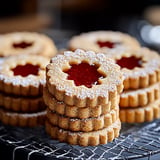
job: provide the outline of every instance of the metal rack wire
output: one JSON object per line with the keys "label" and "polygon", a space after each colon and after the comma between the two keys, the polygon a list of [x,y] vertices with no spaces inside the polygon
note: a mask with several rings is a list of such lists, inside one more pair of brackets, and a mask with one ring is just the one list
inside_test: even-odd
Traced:
{"label": "metal rack wire", "polygon": [[54,159],[72,159],[77,160],[90,159],[94,160],[95,159],[101,159],[99,160],[107,159],[111,160],[118,159],[127,159],[150,158],[155,154],[160,153],[160,119],[150,123],[129,125],[122,124],[122,128],[120,136],[110,143],[104,145],[100,145],[95,147],[82,147],[75,145],[70,145],[53,140],[47,135],[43,127],[31,129],[32,128],[24,128],[5,126],[1,124],[0,127],[0,145],[6,145],[12,149],[12,152],[9,148],[11,156],[13,160],[21,153],[24,154],[27,160],[31,160],[34,157],[40,156],[47,159],[51,158]]}

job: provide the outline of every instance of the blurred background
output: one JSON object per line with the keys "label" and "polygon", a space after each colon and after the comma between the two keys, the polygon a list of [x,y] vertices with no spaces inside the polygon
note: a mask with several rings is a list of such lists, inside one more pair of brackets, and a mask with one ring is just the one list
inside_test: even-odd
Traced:
{"label": "blurred background", "polygon": [[13,31],[34,31],[43,32],[50,35],[54,40],[58,40],[63,38],[65,41],[73,35],[78,34],[82,32],[97,30],[107,30],[120,31],[128,33],[138,39],[143,46],[147,46],[156,50],[160,51],[160,0],[120,0],[122,1],[114,0],[31,0],[33,1],[25,0],[16,0],[12,1],[7,0],[1,1],[0,10],[0,33],[5,33]]}

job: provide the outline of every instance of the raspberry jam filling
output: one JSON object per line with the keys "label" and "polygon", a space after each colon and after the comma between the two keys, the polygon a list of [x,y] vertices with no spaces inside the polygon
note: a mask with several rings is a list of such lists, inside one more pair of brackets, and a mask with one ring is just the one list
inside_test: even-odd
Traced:
{"label": "raspberry jam filling", "polygon": [[19,43],[13,43],[13,47],[16,48],[20,48],[24,49],[33,45],[33,43],[31,42],[27,42],[23,41]]}
{"label": "raspberry jam filling", "polygon": [[99,67],[95,65],[90,65],[87,63],[83,62],[79,64],[71,64],[71,68],[65,71],[64,72],[68,74],[68,80],[74,80],[75,85],[77,86],[84,85],[89,88],[93,87],[91,86],[93,85],[97,85],[101,83],[97,80],[104,78],[105,77],[96,70],[99,68]]}
{"label": "raspberry jam filling", "polygon": [[120,66],[121,66],[121,68],[135,69],[133,68],[138,67],[142,67],[142,59],[140,58],[134,57],[136,56],[133,56],[129,57],[123,57],[115,62]]}
{"label": "raspberry jam filling", "polygon": [[39,72],[40,66],[38,65],[27,64],[23,65],[19,65],[12,69],[12,70],[14,74],[14,76],[21,75],[19,76],[25,77],[32,74],[33,75],[38,75],[38,70]]}
{"label": "raspberry jam filling", "polygon": [[117,43],[112,42],[108,41],[97,41],[97,43],[101,49],[103,47],[114,48]]}

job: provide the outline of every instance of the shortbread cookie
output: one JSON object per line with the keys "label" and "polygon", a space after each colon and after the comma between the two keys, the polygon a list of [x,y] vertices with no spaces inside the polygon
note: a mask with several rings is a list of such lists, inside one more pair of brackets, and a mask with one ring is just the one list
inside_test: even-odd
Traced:
{"label": "shortbread cookie", "polygon": [[83,49],[87,51],[90,50],[97,52],[108,53],[108,51],[113,50],[125,50],[129,48],[140,48],[140,45],[138,41],[133,37],[125,33],[118,32],[114,31],[90,31],[92,32],[85,33],[75,36],[71,38],[68,44],[68,48],[71,50],[79,49]]}
{"label": "shortbread cookie", "polygon": [[47,117],[51,124],[58,127],[66,130],[75,131],[80,131],[85,132],[96,131],[107,127],[111,125],[119,118],[119,111],[118,106],[116,110],[112,110],[106,114],[95,118],[90,118],[82,119],[66,117],[58,114],[49,110],[48,109],[47,116]]}
{"label": "shortbread cookie", "polygon": [[45,109],[46,109],[46,105],[44,104],[43,97],[33,97],[35,98],[28,97],[12,96],[14,95],[10,96],[5,94],[0,93],[0,105],[1,107],[11,111],[22,112],[29,112],[27,113],[32,112],[41,111]]}
{"label": "shortbread cookie", "polygon": [[4,124],[13,126],[28,127],[35,127],[40,125],[44,125],[45,121],[46,113],[46,111],[44,111],[33,113],[21,113],[11,112],[6,110],[0,109],[0,121]]}
{"label": "shortbread cookie", "polygon": [[78,107],[94,106],[106,104],[111,100],[121,93],[123,89],[123,77],[120,71],[120,67],[113,62],[112,59],[108,59],[104,54],[96,54],[91,51],[86,52],[82,50],[77,50],[74,52],[68,51],[63,53],[65,55],[59,55],[51,59],[51,63],[47,65],[46,74],[46,81],[47,87],[49,91],[58,101],[62,101],[68,105],[74,105]]}
{"label": "shortbread cookie", "polygon": [[76,118],[85,119],[83,118],[97,117],[103,115],[107,113],[112,109],[116,109],[119,103],[119,97],[114,99],[112,100],[114,101],[107,103],[109,104],[100,105],[92,107],[85,107],[81,108],[81,107],[72,106],[68,105],[61,101],[57,101],[48,91],[46,87],[44,87],[43,96],[44,101],[46,105],[52,111],[54,111],[59,114],[62,115],[69,117]]}
{"label": "shortbread cookie", "polygon": [[46,65],[49,63],[49,59],[45,57],[36,55],[18,55],[14,56],[11,56],[7,58],[4,59],[0,65],[1,65],[0,70],[0,91],[4,93],[17,95],[24,96],[35,96],[42,95],[43,91],[43,87],[46,83],[45,72]]}
{"label": "shortbread cookie", "polygon": [[57,53],[57,49],[52,39],[46,35],[44,34],[33,32],[13,32],[11,33],[5,34],[1,34],[0,37],[0,56],[3,57],[20,54],[31,54],[42,55],[48,57],[52,57]]}
{"label": "shortbread cookie", "polygon": [[121,67],[121,71],[122,71],[125,78],[124,83],[124,88],[125,90],[130,89],[136,89],[148,87],[148,86],[160,81],[160,57],[158,53],[147,48],[142,48],[138,50],[132,50],[125,52],[109,52],[111,53],[107,54],[107,57],[114,59],[115,62]]}
{"label": "shortbread cookie", "polygon": [[84,146],[95,146],[101,144],[105,144],[108,142],[110,142],[115,138],[119,136],[119,132],[121,127],[121,122],[120,124],[119,118],[117,121],[110,126],[101,130],[89,132],[75,132],[62,129],[59,128],[53,125],[48,121],[46,121],[46,131],[53,139],[57,139],[62,142],[66,142],[70,144]]}
{"label": "shortbread cookie", "polygon": [[134,123],[140,123],[144,122],[153,121],[155,119],[160,118],[160,101],[159,99],[157,100],[156,101],[149,104],[147,106],[134,108],[120,108],[120,118],[121,122]]}
{"label": "shortbread cookie", "polygon": [[135,90],[124,91],[120,96],[120,104],[119,102],[120,107],[135,107],[144,106],[155,101],[156,100],[160,98],[160,83],[155,83],[157,84],[154,84],[146,88],[139,89]]}

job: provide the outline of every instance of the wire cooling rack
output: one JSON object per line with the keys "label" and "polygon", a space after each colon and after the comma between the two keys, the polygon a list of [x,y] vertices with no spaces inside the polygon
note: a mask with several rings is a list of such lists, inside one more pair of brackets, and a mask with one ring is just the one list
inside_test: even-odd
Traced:
{"label": "wire cooling rack", "polygon": [[122,124],[122,128],[120,136],[110,143],[93,147],[92,146],[86,147],[81,147],[77,145],[70,145],[65,143],[61,143],[58,141],[51,139],[46,133],[44,127],[36,128],[24,128],[7,126],[0,124],[0,154],[1,152],[0,158],[4,154],[8,156],[8,158],[13,160],[18,159],[28,160],[39,159],[47,160],[54,159],[61,159],[66,160],[64,159],[85,160],[83,159],[92,160],[104,160],[109,159],[107,160],[142,159],[149,159],[160,160],[160,120],[157,120],[150,123],[138,124],[134,124],[130,125]]}

